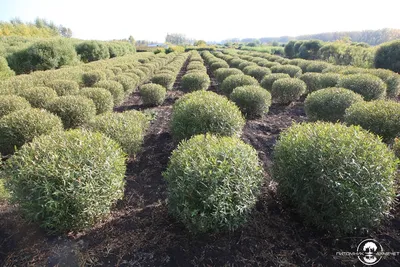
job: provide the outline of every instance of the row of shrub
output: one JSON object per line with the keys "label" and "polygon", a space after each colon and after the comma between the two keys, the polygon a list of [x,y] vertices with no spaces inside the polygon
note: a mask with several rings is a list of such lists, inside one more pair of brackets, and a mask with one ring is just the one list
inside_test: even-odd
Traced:
{"label": "row of shrub", "polygon": [[186,74],[182,77],[181,84],[181,90],[185,92],[191,92],[201,90],[207,90],[211,82],[209,77],[207,73],[207,69],[204,64],[204,62],[198,51],[192,49],[191,53],[186,70]]}

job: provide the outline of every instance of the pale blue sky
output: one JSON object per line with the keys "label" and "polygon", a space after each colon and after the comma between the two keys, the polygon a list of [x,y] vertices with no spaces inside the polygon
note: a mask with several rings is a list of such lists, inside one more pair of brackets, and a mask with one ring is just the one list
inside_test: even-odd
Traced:
{"label": "pale blue sky", "polygon": [[139,1],[115,0],[109,1],[76,0],[0,0],[0,20],[6,21],[17,16],[24,21],[32,21],[37,17],[45,18],[58,24],[62,24],[72,29],[74,37],[84,39],[98,39],[102,40],[128,38],[131,34],[136,39],[163,41],[167,33],[182,33],[191,38],[220,41],[224,39],[236,37],[240,38],[251,37],[257,38],[289,35],[290,36],[335,31],[392,28],[400,28],[400,0],[332,0],[328,1],[318,0],[255,0],[237,1],[199,0],[195,1],[173,0],[161,0]]}

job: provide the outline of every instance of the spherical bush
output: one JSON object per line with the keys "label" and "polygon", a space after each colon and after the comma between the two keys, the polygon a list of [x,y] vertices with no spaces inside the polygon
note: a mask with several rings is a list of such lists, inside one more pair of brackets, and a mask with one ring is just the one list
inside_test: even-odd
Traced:
{"label": "spherical bush", "polygon": [[138,81],[124,74],[119,75],[115,76],[113,80],[114,80],[120,83],[123,87],[124,92],[127,93],[134,91],[138,84]]}
{"label": "spherical bush", "polygon": [[318,90],[322,88],[320,83],[320,79],[322,75],[323,74],[310,72],[308,73],[306,73],[299,76],[299,80],[300,79],[306,83],[307,87],[307,93],[310,93]]}
{"label": "spherical bush", "polygon": [[126,111],[122,113],[106,113],[96,116],[86,124],[86,128],[92,131],[100,132],[118,142],[126,153],[133,156],[139,152],[147,129],[149,125],[149,119],[141,112],[134,110]]}
{"label": "spherical bush", "polygon": [[285,73],[289,75],[293,78],[298,77],[302,74],[302,70],[300,67],[291,65],[281,65],[279,66],[275,66],[271,67],[272,74],[273,73]]}
{"label": "spherical bush", "polygon": [[76,128],[81,127],[93,118],[96,114],[96,106],[92,100],[82,96],[75,96],[64,96],[60,97],[49,103],[46,109],[60,117],[62,121],[63,125],[65,129]]}
{"label": "spherical bush", "polygon": [[29,88],[26,88],[16,93],[20,96],[24,98],[30,103],[32,107],[37,108],[45,108],[47,104],[56,98],[57,98],[57,93],[52,89],[48,87],[33,87]]}
{"label": "spherical bush", "polygon": [[79,94],[87,98],[91,99],[94,103],[96,107],[96,114],[101,114],[107,112],[111,112],[113,109],[114,104],[113,101],[113,97],[110,92],[105,89],[101,88],[94,88],[96,87],[90,88],[86,87],[81,89]]}
{"label": "spherical bush", "polygon": [[164,102],[166,95],[166,88],[158,84],[154,84],[150,83],[151,84],[146,84],[141,86],[140,89],[140,94],[144,105],[156,106],[160,105]]}
{"label": "spherical bush", "polygon": [[251,66],[256,66],[258,65],[252,62],[247,61],[243,61],[243,62],[239,64],[238,68],[242,70],[243,71],[246,67]]}
{"label": "spherical bush", "polygon": [[386,83],[387,87],[387,97],[392,98],[396,98],[400,93],[400,75],[389,70],[379,69],[369,69],[368,72],[380,78]]}
{"label": "spherical bush", "polygon": [[182,78],[181,83],[181,87],[182,91],[187,92],[191,92],[199,90],[207,90],[210,84],[210,79],[207,73],[204,73],[199,72],[195,73],[185,74]]}
{"label": "spherical bush", "polygon": [[379,78],[375,76],[368,74],[354,74],[350,75],[346,75],[342,77],[339,81],[337,86],[349,89],[357,93],[361,94],[364,98],[364,100],[369,101],[373,100],[382,99],[386,97],[386,84]]}
{"label": "spherical bush", "polygon": [[24,98],[14,95],[5,95],[0,97],[0,118],[11,113],[12,112],[19,110],[30,108],[31,106],[28,101]]}
{"label": "spherical bush", "polygon": [[174,103],[171,122],[171,132],[175,139],[180,140],[185,138],[189,138],[194,135],[208,132],[224,136],[240,136],[245,123],[245,121],[239,109],[235,104],[224,97],[212,92],[202,91],[198,91],[184,95]]}
{"label": "spherical bush", "polygon": [[294,101],[298,100],[306,91],[307,86],[306,85],[302,80],[295,78],[282,78],[284,79],[279,79],[274,82],[271,90],[272,100],[277,103],[283,104],[287,104]]}
{"label": "spherical bush", "polygon": [[311,63],[307,64],[306,70],[307,72],[311,72],[322,73],[323,70],[331,66],[331,64],[326,62],[320,61],[312,61]]}
{"label": "spherical bush", "polygon": [[0,153],[4,155],[13,153],[15,149],[20,147],[26,143],[31,142],[33,138],[44,134],[49,134],[53,132],[58,132],[63,130],[61,119],[47,111],[43,110],[29,108],[31,109],[24,109],[15,111],[5,116],[0,119]]}
{"label": "spherical bush", "polygon": [[207,134],[195,136],[187,141],[182,141],[172,155],[167,170],[162,174],[167,181],[168,195],[168,202],[170,211],[176,218],[184,223],[188,229],[194,232],[202,232],[228,230],[234,230],[245,222],[248,214],[256,203],[263,177],[263,173],[255,149],[237,138],[227,137],[219,137]]}
{"label": "spherical bush", "polygon": [[375,54],[374,62],[375,68],[379,68],[388,69],[398,73],[400,73],[400,41],[398,40],[397,40],[392,42],[383,44],[378,48]]}
{"label": "spherical bush", "polygon": [[335,73],[323,73],[322,75],[321,73],[319,80],[320,86],[321,88],[325,88],[336,87],[342,75]]}
{"label": "spherical bush", "polygon": [[334,88],[327,88],[319,90],[308,95],[304,103],[305,111],[307,116],[310,121],[315,121],[319,120],[332,122],[343,121],[345,110],[353,104],[357,102],[363,102],[363,97],[360,95],[348,89],[340,88],[332,87]]}
{"label": "spherical bush", "polygon": [[272,74],[267,75],[261,80],[260,84],[263,88],[270,91],[272,88],[273,83],[277,80],[285,78],[290,78],[290,75],[282,73],[274,73]]}
{"label": "spherical bush", "polygon": [[244,86],[235,88],[231,94],[230,99],[237,105],[244,115],[248,118],[254,118],[261,117],[263,114],[268,112],[271,104],[271,95],[268,91],[263,88],[259,86],[255,86],[249,85],[251,86]]}
{"label": "spherical bush", "polygon": [[228,77],[232,75],[242,74],[244,73],[240,70],[235,68],[220,68],[215,71],[214,74],[219,84],[220,84]]}
{"label": "spherical bush", "polygon": [[47,86],[51,88],[56,92],[58,96],[73,95],[78,94],[79,90],[79,85],[77,82],[70,80],[56,80],[46,83]]}
{"label": "spherical bush", "polygon": [[280,134],[280,138],[275,147],[274,154],[273,177],[278,183],[278,193],[294,206],[297,212],[309,223],[316,227],[333,231],[337,233],[348,233],[364,228],[369,228],[377,225],[389,210],[395,194],[394,185],[394,179],[397,165],[393,153],[376,136],[356,126],[347,127],[341,124],[323,123],[314,123],[296,124]]}
{"label": "spherical bush", "polygon": [[156,74],[158,75],[154,75],[150,82],[161,85],[167,89],[167,90],[171,90],[175,81],[176,77],[174,75],[166,74]]}
{"label": "spherical bush", "polygon": [[258,81],[254,78],[250,76],[242,74],[237,74],[239,75],[231,75],[225,79],[222,83],[220,87],[221,91],[228,95],[230,95],[235,88],[237,87],[249,85],[258,85]]}
{"label": "spherical bush", "polygon": [[84,84],[86,87],[90,87],[92,86],[96,83],[102,80],[106,80],[106,76],[104,72],[96,70],[93,71],[87,72],[82,75],[82,79]]}
{"label": "spherical bush", "polygon": [[400,136],[400,103],[390,101],[378,100],[380,101],[363,102],[359,102],[354,104],[347,109],[344,118],[346,123],[352,125],[359,125],[363,128],[370,131],[375,134],[381,136],[385,142],[389,142],[393,140],[396,136]]}
{"label": "spherical bush", "polygon": [[82,61],[86,63],[103,59],[107,59],[110,58],[110,54],[107,45],[98,41],[85,41],[76,45],[76,51],[81,58]]}
{"label": "spherical bush", "polygon": [[215,62],[210,65],[210,67],[213,72],[220,68],[229,68],[228,62],[227,64],[225,61],[221,60],[216,62]]}
{"label": "spherical bush", "polygon": [[271,74],[271,70],[269,68],[256,66],[248,66],[242,71],[246,74],[253,77],[259,81],[260,81],[267,75]]}
{"label": "spherical bush", "polygon": [[102,80],[104,81],[100,81],[93,85],[93,87],[106,89],[106,90],[110,92],[113,97],[113,101],[115,105],[117,105],[121,104],[124,99],[124,90],[122,84],[119,83],[115,81],[109,80]]}
{"label": "spherical bush", "polygon": [[124,179],[126,168],[125,162],[126,156],[117,143],[104,135],[82,130],[70,130],[70,131],[38,137],[29,145],[23,147],[6,163],[5,174],[8,186],[13,192],[13,200],[19,203],[19,207],[27,218],[37,222],[44,228],[52,232],[64,232],[74,230],[80,230],[93,225],[109,213],[112,205],[115,201],[122,198],[124,191]]}

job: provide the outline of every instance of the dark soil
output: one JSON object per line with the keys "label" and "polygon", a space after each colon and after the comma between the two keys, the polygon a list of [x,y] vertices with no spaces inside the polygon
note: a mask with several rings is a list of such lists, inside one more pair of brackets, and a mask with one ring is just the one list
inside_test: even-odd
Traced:
{"label": "dark soil", "polygon": [[[329,233],[318,231],[312,227],[304,225],[293,209],[282,203],[275,193],[275,184],[268,179],[263,187],[263,193],[249,219],[245,225],[232,233],[221,233],[197,236],[188,232],[183,225],[175,220],[168,214],[167,205],[166,185],[161,174],[166,168],[171,151],[177,146],[170,134],[168,125],[171,115],[172,105],[183,93],[179,91],[180,79],[185,70],[186,64],[182,69],[173,90],[169,91],[165,102],[162,106],[150,109],[157,114],[145,138],[142,152],[128,161],[125,198],[117,203],[110,217],[92,229],[77,233],[70,233],[60,237],[47,235],[34,224],[27,223],[20,216],[17,208],[5,203],[0,206],[0,266],[7,266],[294,266],[363,266],[356,257],[336,256],[336,252],[344,251],[355,252],[359,242],[367,238],[373,238],[379,241],[386,251],[400,251],[400,205],[392,211],[393,218],[389,219],[379,228],[372,232],[357,236],[332,237]],[[295,122],[301,122],[306,120],[302,101],[286,106],[272,105],[268,114],[261,119],[248,121],[243,132],[243,140],[256,148],[263,163],[268,178],[271,161],[271,152],[280,132]],[[133,93],[121,106],[114,110],[118,112],[131,109],[145,110],[137,93]],[[400,256],[384,258],[377,266],[400,267]],[[217,85],[211,73],[212,81],[210,90],[217,92]]]}

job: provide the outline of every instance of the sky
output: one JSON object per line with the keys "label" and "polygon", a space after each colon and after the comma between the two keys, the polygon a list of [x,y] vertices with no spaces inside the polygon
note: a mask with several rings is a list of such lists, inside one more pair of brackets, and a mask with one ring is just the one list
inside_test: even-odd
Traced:
{"label": "sky", "polygon": [[126,39],[131,35],[137,40],[145,40],[163,42],[167,33],[181,33],[192,39],[211,41],[219,41],[231,38],[251,38],[293,36],[325,32],[342,31],[375,30],[385,28],[393,28],[400,29],[400,0],[290,0],[247,0],[243,1],[199,0],[195,1],[185,0],[151,0],[147,1],[123,0],[108,0],[0,0],[0,21],[8,21],[13,18],[19,18],[23,21],[32,21],[37,17],[44,18],[72,29],[73,37],[81,39],[95,39],[99,40]]}

